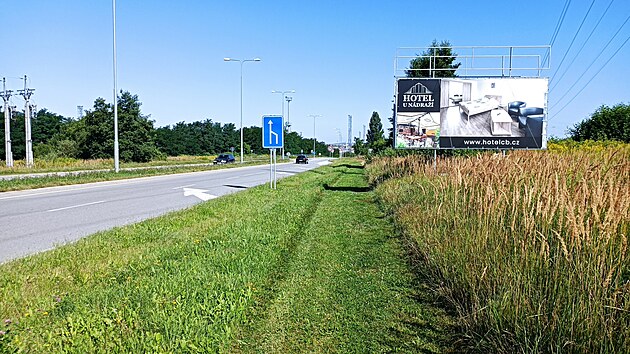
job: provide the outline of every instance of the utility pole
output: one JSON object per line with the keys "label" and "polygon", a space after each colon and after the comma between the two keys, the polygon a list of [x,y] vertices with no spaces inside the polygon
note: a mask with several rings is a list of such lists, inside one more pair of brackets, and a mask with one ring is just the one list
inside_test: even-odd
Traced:
{"label": "utility pole", "polygon": [[3,90],[0,96],[2,96],[4,103],[5,131],[5,151],[6,159],[5,157],[7,167],[13,167],[13,160],[11,143],[10,128],[11,110],[9,106],[9,100],[11,96],[12,90],[6,90],[6,78],[3,78]]}
{"label": "utility pole", "polygon": [[24,90],[18,90],[18,94],[22,95],[25,101],[25,122],[26,144],[26,167],[30,168],[33,167],[33,152],[32,148],[31,127],[31,106],[29,103],[30,97],[33,93],[34,89],[27,88],[27,77],[25,74],[24,79]]}

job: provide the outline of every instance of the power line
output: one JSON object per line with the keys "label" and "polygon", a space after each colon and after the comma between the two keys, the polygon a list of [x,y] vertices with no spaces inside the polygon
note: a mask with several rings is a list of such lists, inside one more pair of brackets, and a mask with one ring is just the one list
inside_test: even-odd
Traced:
{"label": "power line", "polygon": [[[576,77],[578,77],[577,79],[557,102],[560,102],[575,86],[582,78],[584,74],[588,71],[604,52],[620,32],[626,24],[630,19],[630,15],[627,18],[617,31],[604,47],[600,52],[598,55],[581,74]],[[555,107],[557,104],[551,107],[551,108]]]}
{"label": "power line", "polygon": [[569,46],[566,50],[564,55],[560,63],[557,67],[553,75],[552,76],[551,81],[553,81],[553,79],[560,68],[564,62],[577,37],[580,32],[582,27],[591,11],[593,6],[595,2],[595,0],[593,0],[585,15],[582,20],[578,29],[575,33],[571,42]]}
{"label": "power line", "polygon": [[[571,0],[566,0],[563,9],[556,25],[556,29],[555,27],[554,32],[552,35],[552,38],[550,42],[550,46],[553,46],[563,22],[569,7]],[[549,59],[549,53],[548,51],[542,61],[542,62],[544,66],[545,62]]]}
{"label": "power line", "polygon": [[[597,76],[612,59],[625,45],[630,39],[630,35],[623,43],[604,64],[588,81],[590,81]],[[555,113],[554,117],[561,112],[579,95],[587,86],[583,86],[582,89],[575,94],[573,98],[566,103],[557,113]]]}
{"label": "power line", "polygon": [[611,0],[608,6],[604,12],[600,17],[597,23],[588,36],[580,48],[577,54],[573,56],[573,59],[566,68],[563,73],[558,80],[556,80],[554,84],[551,88],[550,91],[554,91],[553,90],[562,79],[572,65],[579,56],[599,25],[615,0]]}

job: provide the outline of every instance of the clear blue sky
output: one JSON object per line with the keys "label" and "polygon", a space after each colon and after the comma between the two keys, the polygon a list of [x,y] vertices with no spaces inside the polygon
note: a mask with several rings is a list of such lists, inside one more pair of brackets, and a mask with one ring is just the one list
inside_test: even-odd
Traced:
{"label": "clear blue sky", "polygon": [[[394,58],[397,47],[426,47],[435,39],[447,39],[455,46],[486,45],[549,45],[565,0],[497,1],[193,1],[145,1],[117,0],[118,87],[139,96],[144,114],[150,114],[156,126],[209,119],[223,123],[239,123],[239,63],[223,62],[223,57],[244,58],[260,57],[262,62],[244,64],[244,126],[261,125],[261,115],[281,113],[281,97],[271,90],[296,90],[290,108],[290,120],[295,130],[310,138],[313,133],[313,120],[307,115],[320,114],[316,126],[318,139],[332,142],[338,139],[337,128],[347,140],[347,114],[353,115],[354,136],[368,123],[372,111],[378,111],[386,128],[393,94]],[[36,89],[32,99],[39,107],[67,116],[75,117],[77,104],[90,109],[98,96],[112,102],[112,0],[24,0],[1,2],[0,77],[7,77],[8,89],[22,89],[21,77],[28,74],[29,86]],[[549,94],[549,135],[563,136],[567,128],[587,117],[600,106],[629,102],[630,44],[626,44],[593,80],[587,81],[630,36],[630,23],[626,24],[609,47],[588,72],[583,72],[630,15],[630,0],[616,0],[570,70]],[[552,50],[551,69],[543,75],[553,75],[591,4],[591,0],[573,0]],[[611,1],[597,0],[556,78],[562,73]],[[582,93],[561,112],[556,113],[582,87]],[[557,101],[581,77],[566,99]],[[12,97],[13,104],[23,106],[22,98]]]}

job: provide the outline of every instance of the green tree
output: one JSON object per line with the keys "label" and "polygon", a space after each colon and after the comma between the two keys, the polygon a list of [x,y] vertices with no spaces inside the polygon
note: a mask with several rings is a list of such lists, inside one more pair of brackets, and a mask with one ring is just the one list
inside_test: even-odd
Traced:
{"label": "green tree", "polygon": [[358,155],[367,155],[368,151],[367,145],[365,144],[363,140],[358,137],[355,137],[354,146],[353,146],[355,154]]}
{"label": "green tree", "polygon": [[[11,136],[12,148],[11,148],[14,160],[25,159],[26,154],[26,150],[25,125],[24,113],[16,109],[13,113],[10,119],[10,124],[11,128],[10,134]],[[4,142],[4,130],[1,135]],[[4,159],[4,154],[3,152],[2,157]],[[3,151],[4,152],[4,143],[3,145]],[[4,123],[3,126],[4,129]]]}
{"label": "green tree", "polygon": [[375,153],[383,150],[386,146],[386,142],[384,138],[384,134],[381,119],[378,113],[374,111],[371,116],[369,124],[369,128],[367,132],[366,141],[368,148],[371,148]]}
{"label": "green tree", "polygon": [[32,118],[32,133],[34,157],[40,159],[52,159],[60,157],[67,157],[76,158],[79,154],[77,142],[67,136],[68,127],[74,122],[72,118],[67,118],[49,111],[45,108],[38,111]]}
{"label": "green tree", "polygon": [[178,144],[173,130],[170,125],[165,126],[157,128],[155,132],[155,139],[157,148],[163,153],[169,156],[177,156],[181,154],[180,151],[181,144]]}
{"label": "green tree", "polygon": [[60,157],[80,158],[82,152],[81,147],[84,146],[87,139],[87,132],[85,128],[85,119],[80,120],[70,120],[63,125],[60,133],[56,135],[52,138],[50,143],[54,149],[54,154]]}
{"label": "green tree", "polygon": [[[228,123],[224,124],[221,130],[221,136],[223,137],[224,141],[222,148],[223,151],[229,151],[232,146],[235,150],[233,151],[240,153],[240,129],[237,129],[234,123]],[[244,153],[249,153],[246,148],[247,143],[244,138],[244,142],[243,143]]]}
{"label": "green tree", "polygon": [[250,150],[254,150],[254,153],[259,154],[265,153],[267,150],[262,148],[262,127],[252,126],[250,127],[243,127],[243,137],[244,143],[250,147]]}
{"label": "green tree", "polygon": [[[154,139],[153,121],[149,120],[149,116],[142,115],[140,108],[141,104],[136,95],[121,91],[118,101],[118,122],[120,159],[123,161],[146,162],[159,155]],[[96,98],[93,111],[88,111],[84,118],[85,138],[81,147],[81,158],[113,158],[114,146],[113,105],[106,103],[103,98]]]}
{"label": "green tree", "polygon": [[85,139],[80,147],[81,152],[80,154],[82,158],[87,159],[101,158],[102,159],[112,158],[114,153],[114,135],[113,112],[112,105],[108,104],[103,98],[97,98],[94,103],[93,110],[87,110],[85,115],[82,120],[84,122],[83,126],[85,133]]}
{"label": "green tree", "polygon": [[443,40],[441,43],[434,39],[429,48],[410,61],[410,68],[406,72],[407,77],[456,77],[455,71],[460,67],[461,63],[454,63],[458,54],[453,51],[452,46],[448,40]]}
{"label": "green tree", "polygon": [[150,116],[143,116],[140,109],[141,104],[137,95],[133,95],[126,91],[122,91],[118,99],[118,107],[120,156],[122,161],[144,162],[148,162],[159,155],[154,138],[154,121],[150,120]]}
{"label": "green tree", "polygon": [[36,145],[43,143],[47,143],[56,135],[62,132],[62,126],[70,121],[71,119],[51,112],[44,108],[39,110],[32,119],[32,136],[33,144]]}
{"label": "green tree", "polygon": [[590,117],[574,125],[574,127],[569,129],[568,132],[573,140],[579,141],[588,140],[612,140],[621,141],[626,143],[630,143],[630,104],[618,104],[612,107],[603,105],[596,110]]}
{"label": "green tree", "polygon": [[299,154],[301,150],[303,150],[302,141],[303,143],[303,138],[296,132],[286,132],[285,130],[285,135],[284,139],[285,143],[285,153],[288,152],[294,155]]}

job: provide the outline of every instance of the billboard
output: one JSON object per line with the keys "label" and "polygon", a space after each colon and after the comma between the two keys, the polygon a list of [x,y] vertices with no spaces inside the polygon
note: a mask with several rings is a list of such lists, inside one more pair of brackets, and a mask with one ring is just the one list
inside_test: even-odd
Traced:
{"label": "billboard", "polygon": [[546,127],[548,78],[528,78],[498,77],[496,78],[448,78],[436,79],[402,78],[397,80],[395,123],[395,147],[402,149],[440,148],[469,149],[546,149]]}

